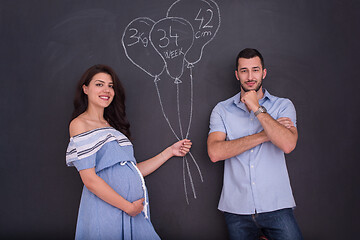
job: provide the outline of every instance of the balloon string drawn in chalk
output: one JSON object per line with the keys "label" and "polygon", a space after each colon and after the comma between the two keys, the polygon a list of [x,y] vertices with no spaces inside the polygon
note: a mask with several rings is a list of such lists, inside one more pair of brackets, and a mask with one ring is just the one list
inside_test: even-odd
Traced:
{"label": "balloon string drawn in chalk", "polygon": [[181,138],[184,139],[181,120],[180,106],[179,91],[179,83],[176,84],[177,92],[177,110],[178,120],[180,132]]}
{"label": "balloon string drawn in chalk", "polygon": [[[201,60],[204,48],[209,42],[213,40],[220,26],[221,21],[219,8],[216,2],[212,0],[176,0],[169,8],[166,13],[166,17],[156,22],[147,17],[140,17],[133,20],[128,24],[122,36],[122,45],[128,59],[135,65],[153,78],[162,113],[171,131],[177,140],[188,138],[193,118],[194,84],[193,69],[196,63]],[[164,72],[171,78],[176,86],[176,104],[177,124],[179,124],[179,134],[175,130],[165,111],[164,104],[158,84],[160,77]],[[189,204],[188,193],[186,182],[186,174],[188,177],[195,200],[197,198],[196,191],[190,167],[191,162],[195,165],[201,181],[204,182],[203,177],[199,166],[191,152],[188,153],[192,161],[188,160],[187,156],[183,156],[183,177],[185,197],[187,203]],[[183,99],[179,98],[185,90],[180,87],[186,80],[183,76],[184,68],[189,69],[190,85],[190,111],[188,117],[189,121],[185,132],[184,132],[181,112]]]}
{"label": "balloon string drawn in chalk", "polygon": [[193,195],[195,199],[197,198],[196,195],[196,193],[194,185],[191,174],[188,161],[187,160],[186,156],[184,157],[187,169],[188,175],[190,182],[191,188],[192,186]]}
{"label": "balloon string drawn in chalk", "polygon": [[190,107],[189,122],[188,127],[185,138],[187,139],[189,135],[192,119],[193,109],[193,76],[192,72],[193,64],[188,64],[188,66],[190,73]]}
{"label": "balloon string drawn in chalk", "polygon": [[185,199],[187,203],[188,205],[189,203],[187,191],[186,182],[185,167],[185,157],[183,157],[183,179],[184,189],[185,195]]}
{"label": "balloon string drawn in chalk", "polygon": [[160,93],[157,83],[156,79],[155,81],[154,81],[158,97],[160,105],[163,115],[171,130],[174,135],[177,139],[179,141],[181,140],[177,135],[174,130],[164,110],[164,108],[162,102]]}

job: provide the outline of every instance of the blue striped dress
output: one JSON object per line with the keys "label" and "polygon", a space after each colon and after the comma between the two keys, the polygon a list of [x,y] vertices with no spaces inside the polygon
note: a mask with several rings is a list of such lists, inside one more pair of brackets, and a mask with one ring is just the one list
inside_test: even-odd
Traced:
{"label": "blue striped dress", "polygon": [[160,239],[153,227],[149,217],[148,197],[143,177],[136,166],[136,161],[133,154],[133,147],[130,141],[122,133],[111,127],[106,127],[88,131],[72,137],[68,146],[66,154],[66,164],[69,166],[75,166],[78,171],[90,168],[95,168],[96,174],[100,177],[125,199],[132,202],[141,198],[145,198],[144,211],[133,218],[121,210],[107,203],[99,198],[91,192],[84,186],[82,193],[77,222],[75,239],[94,239],[101,240],[120,239],[125,240]]}

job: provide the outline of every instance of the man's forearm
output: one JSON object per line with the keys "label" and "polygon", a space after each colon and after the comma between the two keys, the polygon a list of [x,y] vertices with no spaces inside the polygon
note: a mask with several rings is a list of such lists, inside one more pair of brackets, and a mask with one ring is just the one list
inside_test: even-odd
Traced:
{"label": "man's forearm", "polygon": [[227,159],[238,155],[264,142],[269,141],[269,139],[264,131],[262,132],[247,136],[237,139],[228,141],[222,140],[218,140],[211,141],[211,138],[209,138],[208,143],[208,151],[211,161],[215,162]]}
{"label": "man's forearm", "polygon": [[257,116],[257,117],[270,141],[279,148],[286,153],[289,153],[295,148],[298,136],[297,131],[295,127],[287,128],[274,119],[267,113],[262,113]]}

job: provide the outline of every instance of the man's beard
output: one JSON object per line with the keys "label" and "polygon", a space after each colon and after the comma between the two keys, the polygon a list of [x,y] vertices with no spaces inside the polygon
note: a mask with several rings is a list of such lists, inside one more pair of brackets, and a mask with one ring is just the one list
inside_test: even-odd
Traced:
{"label": "man's beard", "polygon": [[[243,88],[244,92],[246,92],[253,90],[251,89],[247,89],[244,87],[242,83],[240,83],[241,87],[242,90]],[[255,90],[257,93],[259,91],[262,85],[262,79],[260,83],[258,86]]]}

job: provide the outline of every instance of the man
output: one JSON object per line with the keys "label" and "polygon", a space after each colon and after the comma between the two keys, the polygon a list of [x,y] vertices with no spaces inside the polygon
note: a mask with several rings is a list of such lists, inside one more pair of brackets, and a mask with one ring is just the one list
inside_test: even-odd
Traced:
{"label": "man", "polygon": [[283,239],[292,240],[303,239],[293,214],[295,204],[286,167],[284,153],[289,153],[295,148],[298,137],[296,126],[296,111],[290,100],[273,96],[262,87],[262,82],[267,73],[262,55],[255,49],[248,48],[241,51],[236,60],[235,76],[240,83],[241,89],[240,93],[216,105],[211,115],[210,122],[210,130],[207,143],[209,158],[214,162],[225,160],[223,188],[218,208],[223,211],[231,239],[258,239],[261,231],[268,239]]}

